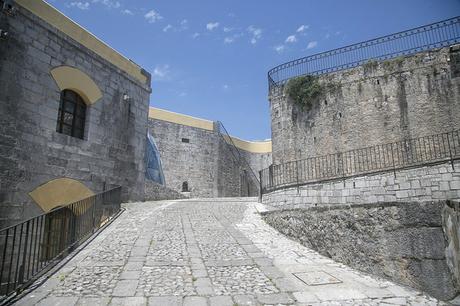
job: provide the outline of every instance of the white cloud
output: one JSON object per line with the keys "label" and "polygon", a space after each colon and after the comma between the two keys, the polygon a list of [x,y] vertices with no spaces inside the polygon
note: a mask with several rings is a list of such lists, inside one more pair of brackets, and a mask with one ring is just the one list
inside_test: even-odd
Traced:
{"label": "white cloud", "polygon": [[229,85],[227,84],[225,84],[221,87],[225,90],[228,90],[229,89]]}
{"label": "white cloud", "polygon": [[168,64],[164,64],[166,65],[159,65],[154,68],[152,75],[152,79],[157,81],[168,80],[170,79],[170,68]]}
{"label": "white cloud", "polygon": [[258,40],[262,37],[262,29],[258,28],[254,27],[256,26],[250,25],[247,30],[252,36],[251,41],[250,39],[251,44],[256,44]]}
{"label": "white cloud", "polygon": [[111,8],[120,8],[121,6],[120,2],[119,1],[107,0],[92,0],[93,3],[99,3],[106,6],[106,7]]}
{"label": "white cloud", "polygon": [[300,33],[305,31],[309,29],[309,25],[301,25],[297,30],[296,32]]}
{"label": "white cloud", "polygon": [[325,35],[325,39],[329,39],[330,37],[330,33],[328,33]]}
{"label": "white cloud", "polygon": [[183,19],[180,23],[180,30],[182,30],[183,31],[188,29],[189,28],[188,24],[188,20],[187,19]]}
{"label": "white cloud", "polygon": [[281,53],[285,50],[285,46],[283,45],[277,45],[279,46],[275,46],[274,49],[276,52],[280,54]]}
{"label": "white cloud", "polygon": [[145,19],[150,23],[155,23],[155,22],[160,20],[164,18],[159,14],[159,13],[152,9],[144,15]]}
{"label": "white cloud", "polygon": [[172,29],[173,28],[172,25],[168,24],[168,25],[164,27],[162,31],[164,32],[168,32],[167,31]]}
{"label": "white cloud", "polygon": [[224,27],[223,30],[225,33],[231,32],[233,29],[233,28],[228,27]]}
{"label": "white cloud", "polygon": [[297,39],[295,35],[291,35],[287,37],[285,41],[287,43],[292,43],[297,42]]}
{"label": "white cloud", "polygon": [[237,33],[235,34],[234,34],[230,36],[225,37],[224,42],[226,44],[230,44],[234,42],[245,34],[241,33]]}
{"label": "white cloud", "polygon": [[196,32],[191,36],[194,40],[195,39],[198,38],[200,35],[200,33]]}
{"label": "white cloud", "polygon": [[219,26],[219,22],[209,22],[211,23],[207,23],[206,28],[207,30],[211,31],[218,27]]}
{"label": "white cloud", "polygon": [[311,49],[317,47],[318,43],[317,41],[312,41],[308,43],[307,48],[307,49]]}
{"label": "white cloud", "polygon": [[134,14],[131,10],[127,9],[125,9],[121,11],[123,14],[130,15],[134,15]]}
{"label": "white cloud", "polygon": [[79,2],[71,2],[70,5],[71,7],[75,7],[82,10],[88,10],[90,6],[90,3],[88,2],[83,2],[77,1]]}

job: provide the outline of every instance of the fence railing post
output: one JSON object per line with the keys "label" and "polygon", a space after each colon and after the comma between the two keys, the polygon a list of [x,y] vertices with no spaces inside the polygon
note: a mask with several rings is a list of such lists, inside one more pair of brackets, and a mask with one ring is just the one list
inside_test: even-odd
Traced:
{"label": "fence railing post", "polygon": [[395,162],[393,148],[393,143],[389,144],[391,145],[391,149],[390,149],[392,160],[393,170],[394,176],[396,179],[396,171]]}
{"label": "fence railing post", "polygon": [[27,249],[28,242],[29,236],[29,222],[28,220],[26,227],[25,235],[24,250],[22,264],[20,268],[19,275],[19,281],[21,284],[24,283],[24,276],[26,263]]}
{"label": "fence railing post", "polygon": [[[449,150],[450,160],[452,168],[452,170],[456,171],[455,170],[454,162],[453,158],[451,146],[449,138],[449,134],[451,133],[448,133],[446,134],[447,138],[448,146]],[[452,134],[453,136],[453,133]]]}
{"label": "fence railing post", "polygon": [[260,170],[259,173],[259,202],[262,203],[263,188],[262,179],[262,171],[264,170]]}

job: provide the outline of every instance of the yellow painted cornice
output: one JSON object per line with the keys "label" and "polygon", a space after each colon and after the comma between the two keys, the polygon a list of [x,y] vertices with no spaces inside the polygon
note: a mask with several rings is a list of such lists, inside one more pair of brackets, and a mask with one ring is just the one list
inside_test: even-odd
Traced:
{"label": "yellow painted cornice", "polygon": [[263,141],[251,141],[243,140],[234,136],[230,136],[235,146],[243,150],[253,153],[271,153],[272,151],[272,142],[271,140]]}
{"label": "yellow painted cornice", "polygon": [[91,50],[117,67],[130,75],[142,83],[150,87],[149,81],[146,75],[142,74],[142,68],[113,49],[94,35],[72,20],[43,0],[15,0],[16,3],[40,18],[66,35],[70,37],[82,45]]}
{"label": "yellow painted cornice", "polygon": [[[149,112],[149,118],[154,119],[165,121],[169,122],[203,129],[211,131],[215,130],[214,129],[214,122],[209,120],[194,117],[165,110],[158,108],[150,107]],[[237,147],[248,152],[255,153],[272,153],[272,144],[271,140],[263,141],[247,141],[230,135],[232,141],[235,145]],[[226,139],[228,143],[231,140]]]}
{"label": "yellow painted cornice", "polygon": [[149,118],[161,120],[178,124],[199,128],[211,131],[215,130],[214,129],[214,122],[212,121],[194,117],[169,111],[157,108],[151,107],[149,109]]}

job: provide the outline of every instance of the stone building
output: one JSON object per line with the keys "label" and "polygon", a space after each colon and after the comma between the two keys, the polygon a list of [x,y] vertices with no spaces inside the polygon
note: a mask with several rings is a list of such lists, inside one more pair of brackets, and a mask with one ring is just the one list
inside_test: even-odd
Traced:
{"label": "stone building", "polygon": [[156,108],[150,108],[149,115],[149,129],[157,143],[162,162],[166,186],[179,192],[183,192],[192,197],[211,197],[246,196],[248,189],[258,189],[258,171],[269,166],[271,162],[271,141],[264,141],[254,142],[242,140],[223,133],[218,122],[197,118]]}
{"label": "stone building", "polygon": [[[150,75],[144,69],[111,48],[87,31],[42,0],[18,0],[13,2],[13,10],[4,10],[0,15],[0,27],[2,34],[0,45],[0,227],[50,210],[57,206],[86,197],[118,185],[122,186],[123,201],[144,199],[145,162],[144,158],[146,141],[150,86]],[[0,1],[1,8],[5,1]]]}

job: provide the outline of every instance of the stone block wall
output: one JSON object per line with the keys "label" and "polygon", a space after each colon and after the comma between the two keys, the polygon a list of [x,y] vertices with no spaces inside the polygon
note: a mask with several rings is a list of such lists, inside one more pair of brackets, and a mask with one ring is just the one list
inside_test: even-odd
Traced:
{"label": "stone block wall", "polygon": [[283,88],[272,92],[270,98],[273,157],[274,164],[316,156],[321,156],[371,146],[393,142],[460,129],[460,75],[457,68],[460,62],[459,49],[445,48],[380,62],[371,61],[359,67],[319,76],[319,83],[324,87],[319,98],[312,102],[314,107],[309,111],[304,110],[288,98]]}
{"label": "stone block wall", "polygon": [[165,121],[161,120],[149,119],[149,130],[155,141],[159,151],[165,178],[166,186],[178,192],[182,192],[182,183],[187,181],[191,197],[218,197],[217,186],[217,166],[219,158],[219,139],[217,134],[212,131]]}
{"label": "stone block wall", "polygon": [[454,299],[458,291],[453,274],[448,266],[445,252],[447,247],[446,238],[443,228],[442,208],[446,205],[445,201],[436,202],[414,203],[408,202],[398,203],[362,204],[350,206],[322,207],[269,212],[263,216],[266,222],[287,236],[335,260],[369,273],[381,276],[426,292],[435,297],[444,300]]}
{"label": "stone block wall", "polygon": [[[95,192],[99,192],[114,185],[122,185],[123,201],[132,200],[142,200],[144,196],[144,182],[145,164],[144,159],[150,84],[145,84],[134,78],[23,8],[17,5],[17,13],[13,16],[0,15],[0,28],[9,31],[8,38],[0,42],[0,227],[41,213],[41,209],[33,202],[27,193],[46,182],[54,178],[66,177],[78,180]],[[93,79],[102,92],[102,98],[87,108],[85,134],[83,140],[55,132],[60,98],[60,90],[50,73],[51,69],[63,65],[72,66],[84,72]],[[126,92],[131,98],[129,103],[123,101],[122,97]]]}
{"label": "stone block wall", "polygon": [[397,201],[405,202],[410,201],[453,200],[460,200],[460,161],[456,160],[453,168],[451,162],[434,165],[401,170],[394,172],[387,172],[371,175],[360,176],[352,178],[315,183],[271,192],[263,195],[262,202],[276,209],[283,209],[295,207],[308,207],[325,205],[329,206],[347,204],[381,203]]}
{"label": "stone block wall", "polygon": [[[209,130],[152,118],[149,118],[149,130],[156,142],[162,162],[163,171],[165,176],[166,186],[178,192],[182,192],[182,183],[187,181],[190,191],[190,197],[220,197],[243,196],[247,194],[248,183],[242,172],[238,163],[235,158],[239,153],[230,149],[216,129]],[[271,165],[271,153],[256,153],[238,149],[240,156],[246,160],[257,176],[259,170]],[[254,177],[248,174],[250,188],[254,189]]]}
{"label": "stone block wall", "polygon": [[157,183],[149,180],[145,180],[145,201],[153,201],[168,200],[183,199],[188,198],[182,193],[180,193],[167,187]]}

